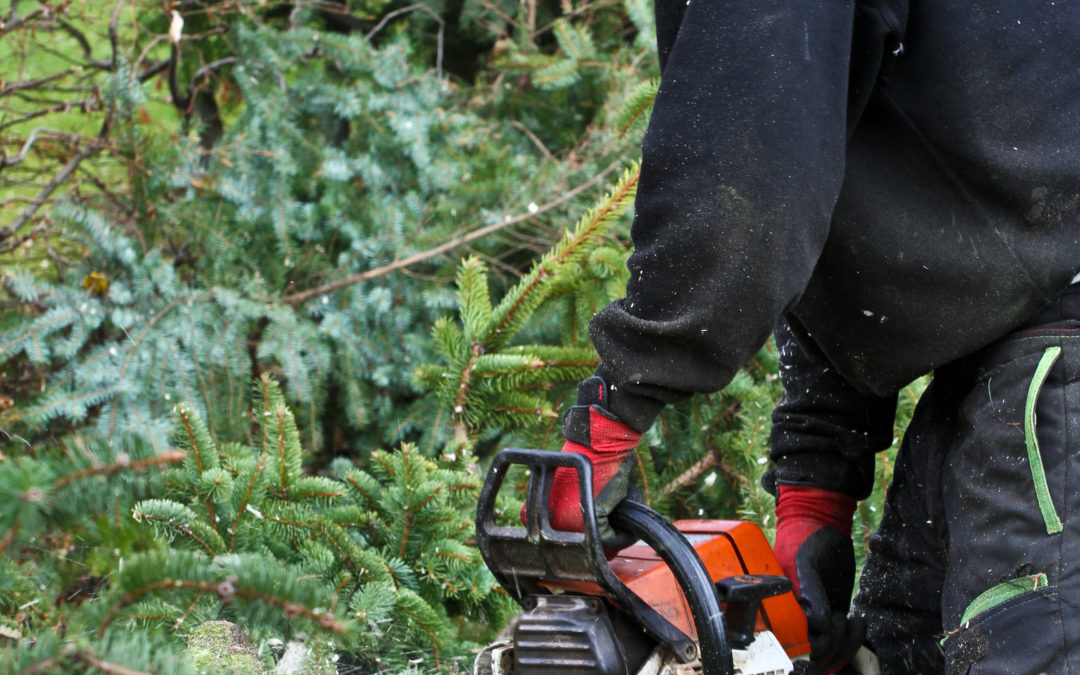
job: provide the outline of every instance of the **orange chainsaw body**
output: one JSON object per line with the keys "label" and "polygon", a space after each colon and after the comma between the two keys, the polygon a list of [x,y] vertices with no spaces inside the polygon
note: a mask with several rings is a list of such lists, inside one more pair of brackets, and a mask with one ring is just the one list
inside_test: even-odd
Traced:
{"label": "orange chainsaw body", "polygon": [[[717,520],[681,520],[673,524],[689,540],[714,581],[738,575],[783,575],[782,571],[765,536],[755,524],[743,521]],[[614,572],[629,589],[675,626],[695,640],[697,636],[689,607],[682,591],[668,567],[650,546],[639,543],[621,551],[609,563]],[[757,617],[756,631],[771,631],[791,658],[802,656],[810,652],[805,616],[793,593],[789,591],[781,595],[764,599]],[[598,586],[588,582],[566,581],[546,581],[542,584],[551,589],[586,593],[592,595],[602,594]]]}

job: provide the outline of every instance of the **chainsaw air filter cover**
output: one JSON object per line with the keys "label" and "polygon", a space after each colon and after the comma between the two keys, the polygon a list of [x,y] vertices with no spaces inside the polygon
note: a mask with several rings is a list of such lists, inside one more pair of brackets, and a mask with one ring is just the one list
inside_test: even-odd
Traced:
{"label": "chainsaw air filter cover", "polygon": [[568,675],[572,673],[589,673],[599,675],[623,675],[629,672],[636,672],[657,644],[638,628],[620,624],[619,615],[610,613],[608,603],[597,597],[566,595],[532,595],[525,599],[525,611],[519,618],[513,630],[513,644],[514,674],[519,675]]}

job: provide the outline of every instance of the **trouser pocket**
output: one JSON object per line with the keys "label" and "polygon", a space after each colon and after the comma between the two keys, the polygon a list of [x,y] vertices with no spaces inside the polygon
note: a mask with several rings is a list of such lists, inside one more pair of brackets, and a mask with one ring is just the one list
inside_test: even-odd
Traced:
{"label": "trouser pocket", "polygon": [[948,526],[948,570],[943,590],[943,624],[948,636],[943,643],[947,673],[999,674],[1067,673],[1080,645],[1077,627],[1077,592],[1080,576],[1073,561],[1080,559],[1077,480],[1080,456],[1072,431],[1080,414],[1080,362],[1075,333],[1042,331],[1019,336],[999,349],[994,359],[985,359],[961,404],[955,445],[949,451],[943,469],[943,504]]}
{"label": "trouser pocket", "polygon": [[980,608],[978,597],[969,609],[974,612],[962,625],[943,640],[947,674],[952,675],[1010,675],[1060,672],[1064,635],[1057,586],[1044,586],[1031,590],[1022,590],[1023,584],[1037,585],[1036,576],[1046,583],[1044,574],[1007,582],[984,593],[980,598],[991,598]]}
{"label": "trouser pocket", "polygon": [[943,591],[943,621],[946,631],[958,626],[963,612],[976,597],[1000,582],[1044,572],[1052,584],[1060,584],[1065,546],[1072,538],[1063,538],[1063,522],[1073,495],[1070,466],[1075,461],[1068,447],[1072,399],[1080,389],[1066,374],[1065,359],[1056,340],[1032,340],[1011,344],[1000,361],[985,363],[959,405],[957,430],[942,469],[942,499],[948,534],[948,570]]}

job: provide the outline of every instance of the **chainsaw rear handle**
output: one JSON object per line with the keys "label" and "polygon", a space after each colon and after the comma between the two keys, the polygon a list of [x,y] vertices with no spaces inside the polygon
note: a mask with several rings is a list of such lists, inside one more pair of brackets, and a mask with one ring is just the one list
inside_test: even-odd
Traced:
{"label": "chainsaw rear handle", "polygon": [[[635,618],[652,637],[668,646],[679,661],[686,663],[699,656],[705,675],[731,675],[735,672],[726,638],[722,606],[710,576],[692,546],[672,524],[650,508],[626,499],[608,516],[612,527],[638,537],[654,549],[669,566],[688,601],[698,634],[698,645],[627,588],[610,567],[602,549],[592,493],[592,466],[584,455],[508,448],[495,455],[478,500],[476,527],[478,547],[485,562],[504,589],[521,604],[526,596],[550,593],[539,583],[542,579],[587,581],[598,584],[615,604]],[[568,467],[577,471],[580,503],[583,511],[584,533],[553,530],[547,513],[553,477],[557,467]],[[510,466],[523,465],[530,469],[524,528],[497,525],[494,521],[494,502]]]}

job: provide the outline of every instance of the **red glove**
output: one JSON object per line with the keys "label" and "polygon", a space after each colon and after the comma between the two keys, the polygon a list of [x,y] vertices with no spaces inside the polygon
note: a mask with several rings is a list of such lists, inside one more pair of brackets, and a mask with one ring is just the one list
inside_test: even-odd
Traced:
{"label": "red glove", "polygon": [[792,582],[796,595],[806,614],[812,661],[821,665],[827,673],[845,664],[861,645],[863,629],[861,621],[847,618],[854,583],[855,565],[851,531],[856,500],[848,495],[814,487],[780,485],[776,509],[777,523],[774,551],[785,574]]}
{"label": "red glove", "polygon": [[[593,482],[592,489],[602,542],[605,551],[611,554],[633,543],[633,538],[614,532],[606,518],[620,501],[626,498],[630,490],[630,479],[634,464],[632,453],[642,435],[605,409],[607,398],[607,386],[601,378],[593,376],[583,381],[579,387],[577,404],[568,411],[563,421],[563,432],[566,440],[561,452],[576,452],[585,455],[592,464]],[[579,494],[577,472],[571,468],[561,467],[555,471],[549,505],[549,519],[555,529],[570,531],[582,531],[584,527]]]}

